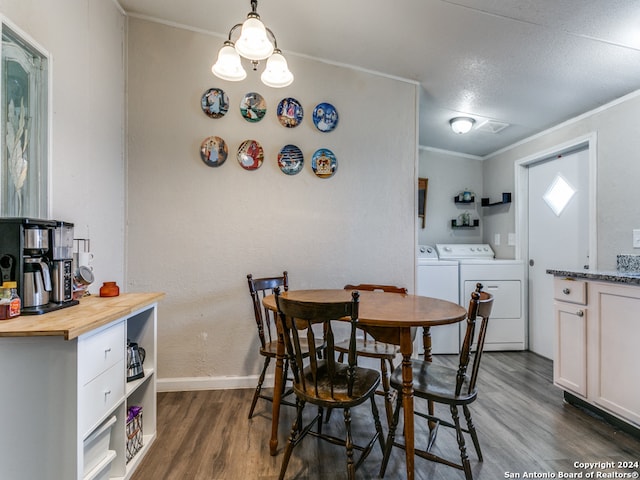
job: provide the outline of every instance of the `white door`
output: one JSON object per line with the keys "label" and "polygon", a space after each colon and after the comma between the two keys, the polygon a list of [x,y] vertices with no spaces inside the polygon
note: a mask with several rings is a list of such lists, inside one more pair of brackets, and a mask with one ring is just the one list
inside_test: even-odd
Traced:
{"label": "white door", "polygon": [[555,336],[553,305],[553,276],[546,273],[546,269],[582,269],[589,265],[588,252],[589,228],[588,221],[589,155],[587,149],[535,163],[528,167],[529,207],[528,215],[529,247],[528,257],[529,263],[529,349],[542,356],[553,359]]}

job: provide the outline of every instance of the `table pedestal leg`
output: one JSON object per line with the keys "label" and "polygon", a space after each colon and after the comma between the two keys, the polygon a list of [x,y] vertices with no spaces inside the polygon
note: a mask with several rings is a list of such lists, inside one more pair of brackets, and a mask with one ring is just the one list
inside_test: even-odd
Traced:
{"label": "table pedestal leg", "polygon": [[279,320],[276,320],[277,326],[277,337],[276,364],[274,386],[272,408],[272,428],[270,442],[270,453],[273,457],[277,454],[278,440],[278,431],[280,406],[283,388],[283,375],[284,353],[284,339],[283,334]]}
{"label": "table pedestal leg", "polygon": [[402,388],[404,419],[404,434],[405,440],[407,480],[414,480],[414,458],[415,453],[414,438],[414,407],[412,369],[411,358],[413,350],[413,345],[410,328],[402,328],[400,338],[400,348],[402,356],[402,374],[403,384]]}

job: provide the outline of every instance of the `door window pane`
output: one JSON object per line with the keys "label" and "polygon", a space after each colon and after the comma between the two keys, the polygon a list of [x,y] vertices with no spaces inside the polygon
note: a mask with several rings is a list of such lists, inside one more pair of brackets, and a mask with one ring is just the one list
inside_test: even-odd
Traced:
{"label": "door window pane", "polygon": [[0,216],[47,218],[48,182],[48,63],[47,58],[30,45],[16,33],[3,23],[2,27],[1,66],[1,88],[0,92],[1,116],[0,144],[2,148],[0,175]]}

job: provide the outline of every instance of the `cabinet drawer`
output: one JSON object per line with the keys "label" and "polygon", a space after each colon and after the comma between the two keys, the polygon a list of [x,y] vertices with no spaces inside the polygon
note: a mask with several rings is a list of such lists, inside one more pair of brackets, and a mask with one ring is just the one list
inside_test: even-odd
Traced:
{"label": "cabinet drawer", "polygon": [[124,358],[121,358],[116,364],[85,385],[80,387],[78,403],[79,407],[79,430],[83,436],[91,429],[95,427],[99,421],[121,401],[124,397],[125,382],[124,371]]}
{"label": "cabinet drawer", "polygon": [[112,366],[117,362],[125,359],[125,329],[124,322],[122,321],[84,337],[80,337],[78,341],[78,366],[79,386],[84,385]]}
{"label": "cabinet drawer", "polygon": [[587,293],[586,282],[560,278],[556,278],[554,281],[554,298],[559,301],[574,303],[584,305],[587,303]]}

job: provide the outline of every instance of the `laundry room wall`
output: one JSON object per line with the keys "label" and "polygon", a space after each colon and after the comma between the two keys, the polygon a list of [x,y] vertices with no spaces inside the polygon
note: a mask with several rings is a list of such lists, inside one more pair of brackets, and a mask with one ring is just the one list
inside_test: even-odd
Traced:
{"label": "laundry room wall", "polygon": [[[459,155],[452,152],[445,152],[421,147],[419,151],[419,177],[429,178],[428,187],[425,228],[423,230],[421,218],[418,222],[418,243],[422,245],[426,244],[433,245],[437,243],[479,243],[483,241],[483,224],[481,216],[483,212],[480,206],[480,198],[483,194],[482,161],[474,157]],[[480,218],[480,224],[479,228],[452,229],[450,221],[466,211],[470,212],[472,218]],[[460,205],[454,203],[454,197],[460,192],[469,189],[476,194],[476,202],[471,205]]]}

